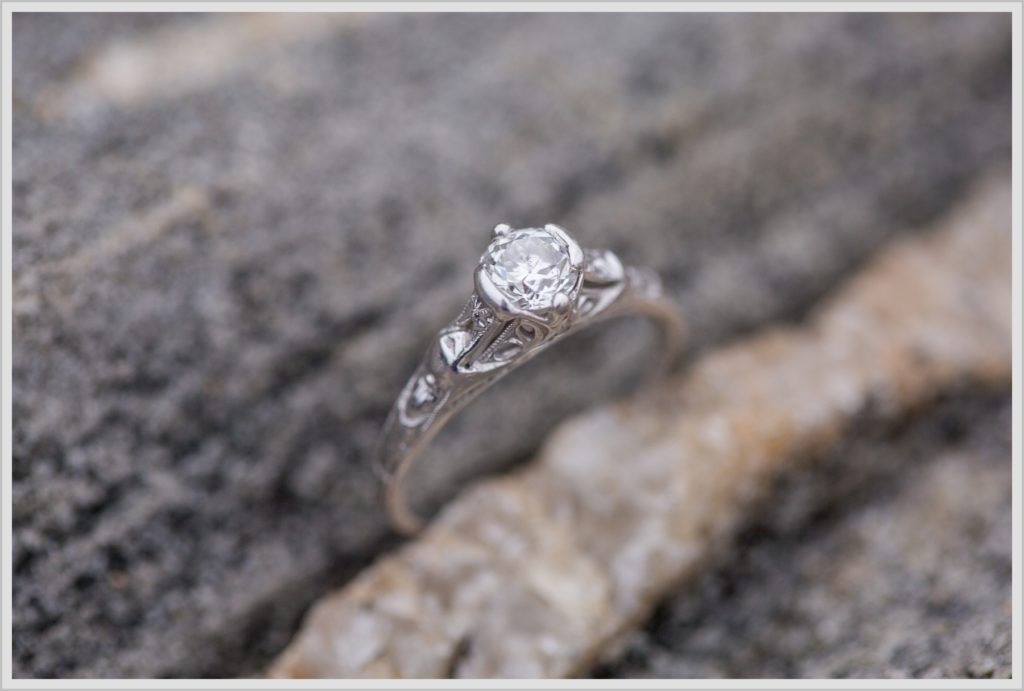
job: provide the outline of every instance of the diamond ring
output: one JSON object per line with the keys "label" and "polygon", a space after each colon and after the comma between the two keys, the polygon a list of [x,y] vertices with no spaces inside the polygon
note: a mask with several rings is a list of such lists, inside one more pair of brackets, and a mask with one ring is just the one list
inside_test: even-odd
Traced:
{"label": "diamond ring", "polygon": [[384,424],[374,466],[384,485],[386,508],[395,527],[404,533],[416,533],[423,524],[408,506],[403,482],[415,459],[446,422],[493,383],[556,342],[590,324],[612,317],[636,314],[652,317],[662,328],[665,343],[663,363],[671,363],[681,343],[682,321],[673,304],[663,295],[659,278],[652,270],[626,267],[612,251],[584,249],[563,229],[550,223],[542,228],[515,229],[500,223],[474,274],[475,291],[459,315],[439,332],[397,399]]}

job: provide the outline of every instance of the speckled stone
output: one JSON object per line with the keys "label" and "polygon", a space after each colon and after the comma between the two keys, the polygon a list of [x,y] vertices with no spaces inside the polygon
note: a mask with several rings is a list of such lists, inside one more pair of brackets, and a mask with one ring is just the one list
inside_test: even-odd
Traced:
{"label": "speckled stone", "polygon": [[[647,397],[590,412],[559,426],[532,464],[515,474],[481,483],[456,499],[421,537],[373,564],[349,585],[315,605],[298,636],[270,670],[274,677],[562,677],[586,673],[603,653],[649,614],[655,604],[726,545],[751,506],[783,471],[836,445],[869,409],[879,419],[896,420],[958,385],[1005,390],[1011,375],[1010,185],[1002,176],[990,181],[928,236],[898,243],[856,274],[801,327],[772,329],[705,355],[688,372]],[[955,475],[940,488],[920,488],[925,494],[957,493]],[[884,634],[913,643],[913,633],[894,628]],[[956,507],[960,495],[940,503]],[[859,577],[851,570],[851,588]]]}
{"label": "speckled stone", "polygon": [[[380,512],[367,456],[389,406],[434,332],[464,305],[472,271],[495,223],[565,225],[587,246],[609,246],[631,263],[655,266],[687,316],[695,353],[772,322],[798,319],[850,272],[892,240],[944,214],[986,170],[1010,158],[1010,21],[1000,14],[337,15],[18,13],[13,18],[13,674],[17,677],[216,677],[259,674],[288,642],[308,605],[396,544]],[[569,343],[513,377],[439,443],[417,481],[427,503],[442,504],[475,477],[527,459],[556,422],[628,386],[646,349],[635,324],[623,323],[601,337]],[[504,406],[507,426],[480,425],[492,400]]]}
{"label": "speckled stone", "polygon": [[1012,491],[1011,466],[1011,409],[1009,391],[983,397],[958,390],[903,425],[885,427],[863,418],[835,451],[786,473],[747,520],[736,541],[690,584],[674,590],[646,625],[626,638],[593,673],[604,678],[1007,678],[1011,675]]}

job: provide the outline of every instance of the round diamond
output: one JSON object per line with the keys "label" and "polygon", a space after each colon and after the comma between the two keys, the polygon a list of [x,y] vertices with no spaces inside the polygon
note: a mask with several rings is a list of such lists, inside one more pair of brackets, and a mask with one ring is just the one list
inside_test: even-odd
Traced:
{"label": "round diamond", "polygon": [[497,290],[518,308],[533,310],[551,308],[556,295],[570,292],[576,283],[579,275],[579,268],[572,265],[567,245],[561,237],[545,229],[529,228],[507,232],[493,241],[481,259],[483,270]]}

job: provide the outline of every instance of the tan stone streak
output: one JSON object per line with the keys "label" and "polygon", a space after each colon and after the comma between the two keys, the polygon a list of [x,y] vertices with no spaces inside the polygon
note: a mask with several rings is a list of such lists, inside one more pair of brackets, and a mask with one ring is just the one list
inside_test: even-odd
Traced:
{"label": "tan stone streak", "polygon": [[859,412],[871,406],[885,419],[903,416],[938,393],[962,382],[1007,387],[1011,370],[1010,187],[1003,178],[991,180],[929,234],[895,244],[866,266],[799,328],[777,328],[705,355],[689,371],[646,397],[594,410],[561,425],[534,461],[520,472],[478,484],[455,500],[422,536],[371,566],[350,584],[316,604],[297,637],[269,671],[275,677],[352,677],[371,676],[562,677],[583,673],[620,635],[648,615],[655,602],[684,579],[729,538],[745,510],[779,472],[833,444]]}
{"label": "tan stone streak", "polygon": [[287,13],[267,14],[253,13],[237,15],[232,14],[213,16],[185,24],[156,30],[144,37],[114,41],[85,62],[69,81],[43,96],[43,108],[45,112],[61,111],[65,94],[76,92],[124,107],[170,98],[212,85],[229,75],[247,68],[257,68],[270,51],[305,41],[378,15],[354,13]]}
{"label": "tan stone streak", "polygon": [[19,314],[19,301],[30,299],[37,289],[42,286],[53,292],[55,287],[51,279],[59,278],[65,281],[62,285],[73,286],[75,282],[104,262],[108,262],[135,249],[157,241],[160,237],[178,223],[201,216],[209,209],[209,197],[205,190],[190,186],[177,189],[166,200],[149,210],[142,216],[134,217],[113,227],[98,239],[78,253],[65,258],[38,266],[31,274],[32,282],[15,280],[13,293],[15,314]]}

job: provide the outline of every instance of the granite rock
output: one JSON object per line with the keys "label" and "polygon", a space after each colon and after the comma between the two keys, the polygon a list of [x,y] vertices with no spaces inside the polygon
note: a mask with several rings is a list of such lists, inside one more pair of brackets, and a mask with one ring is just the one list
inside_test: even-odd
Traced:
{"label": "granite rock", "polygon": [[936,406],[904,424],[887,429],[863,423],[841,446],[815,464],[781,476],[760,511],[755,511],[731,548],[716,556],[717,565],[663,603],[647,626],[629,636],[593,673],[600,677],[645,678],[1009,678],[1011,673],[1012,491],[1010,455],[1010,400],[1006,394],[982,397],[955,390]]}
{"label": "granite rock", "polygon": [[[1011,378],[1010,181],[994,178],[929,237],[898,243],[857,274],[801,328],[774,328],[703,355],[689,371],[630,401],[588,412],[561,425],[524,470],[481,483],[452,502],[424,534],[365,570],[350,584],[316,604],[296,639],[270,670],[274,677],[561,677],[581,675],[649,613],[656,602],[691,579],[720,551],[776,478],[795,463],[834,448],[864,418],[891,424],[957,386],[1005,390]],[[889,558],[846,550],[842,559],[807,544],[808,561],[825,582],[856,590],[898,589],[900,582],[885,582],[900,557],[927,559],[925,565],[909,561],[907,569],[934,567],[942,551],[932,533],[946,531],[967,507],[986,519],[1007,500],[1005,448],[1002,468],[972,492],[959,485],[955,472],[921,479],[902,514],[890,512]],[[885,656],[892,647],[927,647],[930,638],[892,624],[845,653],[839,666],[823,652],[819,667],[844,676],[878,674],[872,667],[857,668],[857,657]],[[1004,567],[995,579],[971,579],[969,556],[962,581],[939,582],[906,608],[915,613],[930,599],[964,601],[961,588],[980,587],[1000,605],[994,619],[1006,633],[1010,584]],[[868,619],[879,606],[864,596],[856,616]],[[956,626],[952,613],[939,612],[935,628]],[[791,631],[784,619],[764,633],[771,638]],[[883,528],[885,517],[867,518],[866,530]],[[832,617],[837,638],[849,624]],[[755,591],[750,599],[770,607]]]}
{"label": "granite rock", "polygon": [[[695,352],[767,322],[796,317],[891,238],[941,215],[987,168],[1007,162],[1010,149],[1010,20],[1001,15],[341,15],[16,14],[13,21],[13,369],[14,675],[18,677],[111,676],[221,676],[258,673],[288,640],[308,603],[394,544],[377,508],[366,455],[388,406],[433,330],[457,312],[469,288],[468,275],[494,222],[563,224],[589,245],[608,245],[632,262],[656,265],[689,318]],[[559,419],[629,382],[633,332],[620,330],[544,365],[544,378],[509,380],[505,402],[514,413],[505,427],[461,426],[422,478],[425,501],[445,501],[471,476],[507,467],[530,452]],[[530,414],[528,393],[548,402],[543,415]],[[580,385],[582,371],[606,373]]]}

